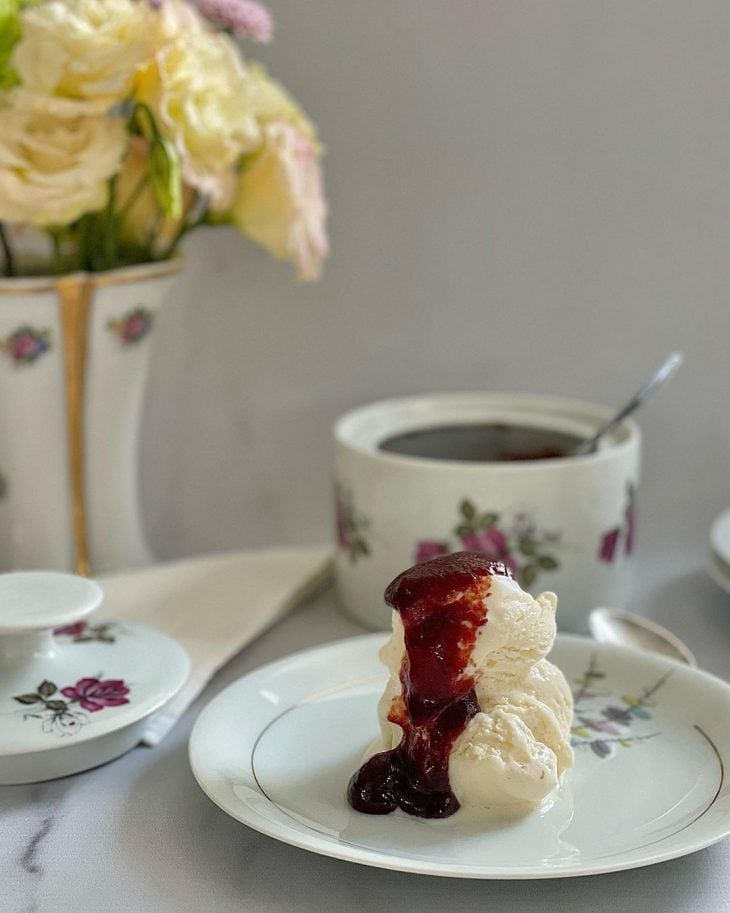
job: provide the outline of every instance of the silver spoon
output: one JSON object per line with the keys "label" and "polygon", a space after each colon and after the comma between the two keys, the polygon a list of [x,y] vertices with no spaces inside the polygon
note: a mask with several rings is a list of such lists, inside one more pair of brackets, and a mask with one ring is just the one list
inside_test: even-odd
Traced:
{"label": "silver spoon", "polygon": [[620,410],[591,437],[580,444],[571,452],[570,456],[578,456],[590,454],[596,450],[599,440],[606,434],[614,430],[626,417],[632,413],[650,396],[674,374],[685,359],[681,352],[672,353],[651,378],[633,397],[624,407]]}
{"label": "silver spoon", "polygon": [[598,607],[590,613],[588,621],[589,629],[595,640],[604,643],[611,643],[629,646],[662,654],[686,663],[691,666],[697,666],[696,660],[690,649],[675,635],[660,625],[644,617],[607,607]]}

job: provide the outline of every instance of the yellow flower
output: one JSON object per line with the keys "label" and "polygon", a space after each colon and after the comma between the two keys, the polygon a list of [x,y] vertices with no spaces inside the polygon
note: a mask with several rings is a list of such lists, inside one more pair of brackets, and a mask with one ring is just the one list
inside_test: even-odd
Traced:
{"label": "yellow flower", "polygon": [[260,144],[260,130],[254,115],[250,81],[233,43],[227,35],[214,33],[201,25],[179,29],[156,53],[153,62],[142,70],[137,82],[136,99],[149,106],[157,118],[160,128],[173,142],[181,155],[183,176],[186,182],[216,200],[223,192],[227,174],[242,155],[255,149]]}
{"label": "yellow flower", "polygon": [[269,76],[263,66],[255,62],[248,62],[247,71],[251,86],[251,95],[257,120],[263,125],[276,121],[281,121],[289,123],[314,144],[319,151],[316,129],[296,102],[281,84]]}
{"label": "yellow flower", "polygon": [[11,106],[0,110],[2,125],[0,132],[0,221],[26,222],[41,226],[61,226],[72,222],[84,213],[101,209],[107,201],[109,178],[118,170],[127,138],[122,119],[95,114],[60,117],[50,112]]}
{"label": "yellow flower", "polygon": [[83,108],[103,111],[124,99],[130,93],[136,69],[153,54],[157,15],[146,3],[129,0],[51,0],[38,5],[26,8],[22,15],[22,38],[13,51],[12,62],[26,91],[34,94],[56,113],[74,113]]}
{"label": "yellow flower", "polygon": [[312,140],[289,122],[273,121],[263,128],[264,142],[260,150],[245,160],[230,217],[239,230],[277,257],[294,262],[300,279],[308,280],[318,278],[323,260],[328,252],[328,241],[325,227],[327,212],[323,191],[319,158]]}

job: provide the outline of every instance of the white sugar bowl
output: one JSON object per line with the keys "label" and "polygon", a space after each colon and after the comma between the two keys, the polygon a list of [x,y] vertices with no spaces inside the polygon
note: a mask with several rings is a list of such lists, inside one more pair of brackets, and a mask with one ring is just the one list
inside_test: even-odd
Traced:
{"label": "white sugar bowl", "polygon": [[86,620],[102,601],[103,592],[96,582],[69,574],[50,572],[19,572],[0,575],[0,785],[42,781],[72,774],[102,764],[126,752],[141,740],[149,717],[180,691],[189,673],[189,660],[183,648],[172,639],[143,625]]}

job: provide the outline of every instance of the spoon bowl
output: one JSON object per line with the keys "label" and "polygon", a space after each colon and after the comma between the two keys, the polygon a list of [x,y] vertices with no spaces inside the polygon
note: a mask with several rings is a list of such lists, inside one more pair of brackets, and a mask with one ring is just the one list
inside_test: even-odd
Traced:
{"label": "spoon bowl", "polygon": [[659,624],[641,616],[608,607],[598,607],[590,613],[588,621],[589,629],[594,639],[600,642],[618,644],[658,653],[683,662],[691,666],[697,667],[696,659],[690,649],[675,635]]}

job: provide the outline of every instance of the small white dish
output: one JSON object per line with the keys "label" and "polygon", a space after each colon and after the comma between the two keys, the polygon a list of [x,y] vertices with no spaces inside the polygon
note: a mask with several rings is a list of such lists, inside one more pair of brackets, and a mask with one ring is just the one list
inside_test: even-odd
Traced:
{"label": "small white dish", "polygon": [[376,707],[386,676],[376,654],[386,636],[368,635],[301,652],[253,672],[226,688],[201,712],[190,738],[190,762],[197,781],[210,798],[229,815],[268,836],[313,852],[366,865],[414,873],[466,878],[521,879],[587,875],[641,866],[692,853],[730,834],[730,784],[722,774],[730,765],[730,685],[710,675],[664,657],[559,634],[551,657],[564,671],[577,695],[574,734],[576,760],[563,785],[537,813],[519,820],[480,822],[463,811],[441,822],[412,818],[399,811],[383,817],[358,814],[347,805],[345,787],[377,729]]}
{"label": "small white dish", "polygon": [[683,641],[666,628],[648,618],[609,607],[596,607],[589,615],[588,624],[591,635],[599,642],[617,644],[658,653],[688,664],[697,667],[696,657]]}
{"label": "small white dish", "polygon": [[95,582],[68,574],[45,572],[23,572],[0,575],[0,785],[28,783],[61,777],[93,767],[119,756],[139,742],[148,717],[177,693],[187,678],[190,663],[184,649],[169,637],[142,625],[85,620],[101,601],[103,592]]}
{"label": "small white dish", "polygon": [[713,580],[723,589],[730,592],[730,507],[716,517],[711,526],[709,535],[710,543],[710,555],[707,569]]}

